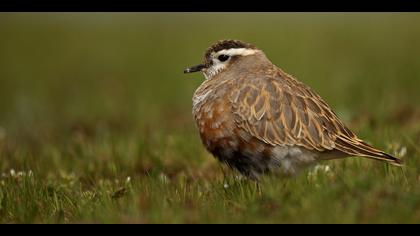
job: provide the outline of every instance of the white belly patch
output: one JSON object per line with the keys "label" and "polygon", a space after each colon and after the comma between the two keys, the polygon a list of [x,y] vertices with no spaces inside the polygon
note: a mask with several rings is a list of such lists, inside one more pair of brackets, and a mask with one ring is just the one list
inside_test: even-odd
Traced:
{"label": "white belly patch", "polygon": [[280,171],[285,174],[292,175],[296,174],[301,168],[315,163],[316,159],[316,154],[307,150],[303,150],[302,148],[296,147],[290,147],[284,146],[286,147],[275,147],[272,152],[272,169],[280,168]]}

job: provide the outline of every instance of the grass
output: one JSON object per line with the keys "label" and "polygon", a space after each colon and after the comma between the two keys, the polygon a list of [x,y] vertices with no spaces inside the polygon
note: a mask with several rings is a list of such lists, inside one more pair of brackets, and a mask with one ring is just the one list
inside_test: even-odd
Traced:
{"label": "grass", "polygon": [[[416,223],[420,221],[420,105],[420,63],[418,59],[420,52],[420,14],[406,13],[201,13],[0,13],[0,190],[0,223]],[[223,38],[236,38],[251,42],[262,48],[273,62],[317,91],[360,137],[393,154],[402,156],[406,164],[404,168],[392,167],[380,162],[359,158],[352,158],[324,162],[316,169],[305,170],[295,178],[285,179],[268,176],[261,181],[262,194],[253,183],[237,177],[236,173],[217,163],[202,146],[191,115],[191,95],[203,79],[201,75],[183,75],[182,70],[201,61],[203,52],[212,42]]]}

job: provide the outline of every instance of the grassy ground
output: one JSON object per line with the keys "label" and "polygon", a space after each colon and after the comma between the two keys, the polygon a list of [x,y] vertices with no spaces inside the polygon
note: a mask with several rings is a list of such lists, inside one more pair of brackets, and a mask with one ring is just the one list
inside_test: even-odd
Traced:
{"label": "grassy ground", "polygon": [[[133,13],[64,13],[60,14],[0,13],[0,223],[103,223],[317,223],[420,223],[420,62],[418,58],[420,54],[420,14],[364,13],[323,14],[317,13],[258,14]],[[224,38],[236,38],[251,42],[263,49],[272,61],[310,86],[321,95],[359,136],[389,152],[401,156],[407,164],[403,169],[370,160],[355,158],[325,162],[319,168],[306,170],[293,179],[263,178],[261,195],[253,183],[236,177],[235,173],[218,164],[203,148],[193,123],[191,112],[191,98],[195,89],[202,81],[202,75],[183,75],[182,70],[201,61],[203,52],[212,42]]]}

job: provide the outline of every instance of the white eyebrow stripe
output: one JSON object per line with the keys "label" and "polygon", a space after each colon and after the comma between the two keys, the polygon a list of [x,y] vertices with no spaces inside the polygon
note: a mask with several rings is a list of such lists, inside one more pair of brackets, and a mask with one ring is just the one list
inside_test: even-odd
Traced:
{"label": "white eyebrow stripe", "polygon": [[238,55],[245,56],[254,54],[259,50],[255,49],[239,48],[233,48],[229,49],[224,49],[218,52],[217,51],[217,55],[225,54],[226,55],[233,56]]}

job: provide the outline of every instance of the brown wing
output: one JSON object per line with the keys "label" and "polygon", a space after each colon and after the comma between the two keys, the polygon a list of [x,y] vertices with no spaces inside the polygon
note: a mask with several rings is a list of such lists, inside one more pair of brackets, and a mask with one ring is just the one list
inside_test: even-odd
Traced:
{"label": "brown wing", "polygon": [[274,76],[269,76],[262,78],[251,77],[238,79],[238,83],[241,84],[231,95],[231,100],[236,124],[250,134],[268,144],[281,146],[288,145],[293,146],[295,145],[302,146],[310,150],[324,151],[331,150],[338,150],[347,154],[367,157],[399,163],[400,160],[374,148],[361,140],[342,123],[337,116],[319,95],[315,94],[310,88],[283,72],[280,72]]}

